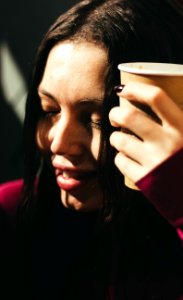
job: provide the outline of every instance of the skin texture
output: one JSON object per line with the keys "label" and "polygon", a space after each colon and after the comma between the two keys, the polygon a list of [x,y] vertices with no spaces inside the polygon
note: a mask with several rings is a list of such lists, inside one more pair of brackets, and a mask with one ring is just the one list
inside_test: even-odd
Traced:
{"label": "skin texture", "polygon": [[42,79],[38,88],[38,92],[43,113],[37,128],[37,142],[39,147],[47,157],[55,174],[56,180],[60,190],[60,197],[64,206],[73,209],[81,211],[92,211],[100,208],[102,203],[102,193],[98,182],[97,173],[97,159],[99,150],[100,138],[100,132],[101,110],[104,94],[104,85],[105,71],[107,67],[107,56],[105,50],[91,43],[83,42],[76,43],[69,41],[58,43],[50,52]]}
{"label": "skin texture", "polygon": [[[169,157],[183,147],[183,113],[179,107],[172,101],[164,91],[157,87],[139,83],[131,82],[117,95],[123,98],[121,107],[116,107],[111,110],[109,116],[112,126],[126,128],[133,132],[135,135],[130,135],[121,131],[116,131],[111,135],[110,140],[111,145],[116,148],[118,152],[115,158],[115,164],[124,175],[136,182]],[[133,100],[134,102],[149,105],[153,111],[159,118],[159,122],[156,122],[145,113],[132,104]]]}

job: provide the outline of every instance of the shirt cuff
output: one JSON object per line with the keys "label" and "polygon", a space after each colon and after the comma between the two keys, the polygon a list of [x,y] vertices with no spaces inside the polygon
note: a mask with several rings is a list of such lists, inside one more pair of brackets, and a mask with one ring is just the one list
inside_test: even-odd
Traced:
{"label": "shirt cuff", "polygon": [[175,227],[183,228],[183,148],[174,154],[155,168],[145,176],[135,183],[145,196],[154,206],[165,219],[171,224]]}

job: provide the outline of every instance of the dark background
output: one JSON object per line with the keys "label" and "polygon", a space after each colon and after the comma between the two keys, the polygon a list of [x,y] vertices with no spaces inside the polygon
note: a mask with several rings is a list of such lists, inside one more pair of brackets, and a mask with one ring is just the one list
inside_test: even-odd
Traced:
{"label": "dark background", "polygon": [[[37,48],[45,32],[58,16],[79,1],[73,0],[65,1],[50,0],[52,1],[38,0],[27,1],[23,0],[1,0],[0,9],[0,26],[1,30],[0,35],[0,49],[1,53],[0,60],[1,73],[0,98],[0,126],[1,130],[0,139],[0,182],[16,179],[22,176],[22,125],[23,113],[21,118],[17,115],[16,108],[21,105],[23,112],[26,96],[25,91],[31,71],[36,51]],[[4,91],[4,82],[6,78],[7,83],[10,96]],[[16,75],[17,69],[19,76]],[[5,72],[8,74],[5,78]],[[4,57],[8,57],[8,63],[6,58]]]}

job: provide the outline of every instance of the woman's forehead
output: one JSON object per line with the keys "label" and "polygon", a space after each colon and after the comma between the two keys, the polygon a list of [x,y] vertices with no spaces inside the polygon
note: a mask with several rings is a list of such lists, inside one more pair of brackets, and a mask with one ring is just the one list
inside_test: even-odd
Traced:
{"label": "woman's forehead", "polygon": [[84,101],[87,99],[103,99],[105,86],[105,77],[107,70],[107,55],[105,50],[90,43],[84,43],[62,42],[53,47],[48,57],[43,76],[38,89],[52,95],[56,99],[74,101],[77,99]]}

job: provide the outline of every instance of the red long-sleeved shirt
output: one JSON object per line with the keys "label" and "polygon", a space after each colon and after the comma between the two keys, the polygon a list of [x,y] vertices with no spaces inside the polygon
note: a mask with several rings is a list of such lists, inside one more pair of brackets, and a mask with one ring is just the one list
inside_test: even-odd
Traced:
{"label": "red long-sleeved shirt", "polygon": [[183,240],[183,149],[179,151],[155,168],[149,173],[137,182],[135,183],[140,189],[145,196],[153,205],[159,212],[170,224],[176,228],[179,238]]}

